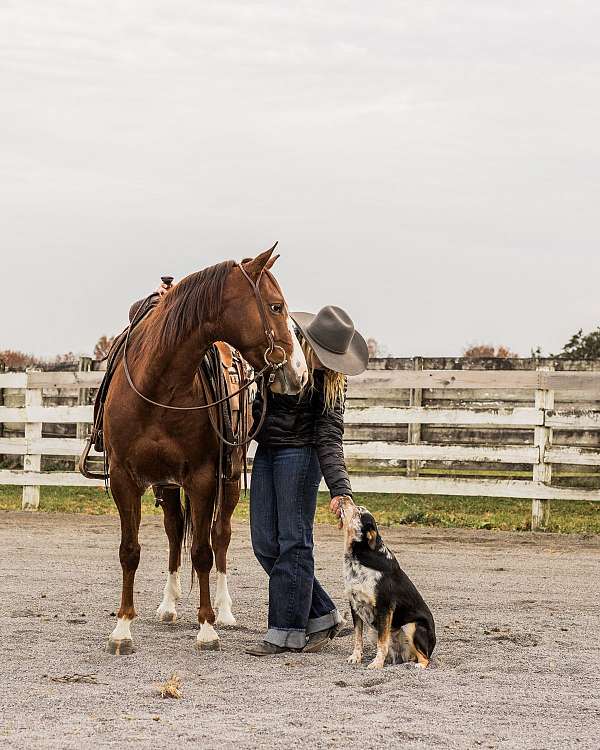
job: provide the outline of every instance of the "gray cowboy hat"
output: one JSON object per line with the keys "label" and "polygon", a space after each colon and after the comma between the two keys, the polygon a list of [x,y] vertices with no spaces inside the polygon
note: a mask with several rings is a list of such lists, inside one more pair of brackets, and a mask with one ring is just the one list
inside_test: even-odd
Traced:
{"label": "gray cowboy hat", "polygon": [[316,314],[301,312],[291,312],[291,316],[315,352],[322,364],[329,369],[348,375],[357,375],[361,373],[367,368],[368,360],[368,347],[363,337],[355,330],[353,322],[349,315],[341,308],[334,306],[325,306]]}

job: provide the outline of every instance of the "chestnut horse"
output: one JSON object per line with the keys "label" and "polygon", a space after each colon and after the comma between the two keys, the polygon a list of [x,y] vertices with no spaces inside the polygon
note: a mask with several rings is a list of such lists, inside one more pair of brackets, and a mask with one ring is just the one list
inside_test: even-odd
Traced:
{"label": "chestnut horse", "polygon": [[[141,512],[141,498],[148,485],[169,482],[182,487],[188,500],[191,523],[191,561],[199,582],[198,648],[219,648],[208,578],[213,562],[212,540],[218,561],[225,556],[231,533],[230,517],[240,495],[225,491],[217,515],[214,519],[219,449],[218,439],[211,426],[204,399],[196,371],[209,345],[222,340],[234,346],[257,372],[271,363],[281,365],[270,379],[272,390],[296,395],[307,380],[306,362],[292,328],[283,293],[269,269],[276,259],[272,249],[240,264],[229,260],[188,276],[167,292],[153,311],[133,330],[128,346],[125,368],[122,359],[114,374],[106,400],[103,427],[111,490],[119,511],[121,526],[120,560],[123,574],[121,605],[116,626],[109,638],[108,651],[121,655],[132,651],[131,623],[134,617],[134,579],[140,556],[138,536]],[[164,523],[169,541],[169,572],[162,602],[157,613],[160,620],[172,621],[176,618],[175,603],[180,596],[179,571],[184,522],[179,501],[171,496],[164,504]],[[226,573],[219,573],[216,601],[223,623],[232,623]]]}

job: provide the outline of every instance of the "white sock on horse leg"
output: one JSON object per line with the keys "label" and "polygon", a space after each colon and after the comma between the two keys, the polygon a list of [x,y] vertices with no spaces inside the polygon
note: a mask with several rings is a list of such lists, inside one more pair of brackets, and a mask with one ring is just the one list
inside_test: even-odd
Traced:
{"label": "white sock on horse leg", "polygon": [[215,599],[215,605],[218,609],[217,624],[230,625],[235,625],[236,621],[231,611],[232,600],[228,590],[227,574],[217,571],[217,581]]}
{"label": "white sock on horse leg", "polygon": [[213,626],[206,621],[201,624],[200,630],[197,635],[196,643],[198,648],[203,649],[216,650],[220,649],[220,642],[219,637]]}
{"label": "white sock on horse leg", "polygon": [[110,635],[107,649],[110,653],[119,655],[132,653],[133,649],[133,644],[130,626],[133,620],[126,618],[118,618],[117,625]]}
{"label": "white sock on horse leg", "polygon": [[177,619],[176,604],[181,599],[181,587],[179,570],[167,575],[167,579],[163,593],[163,598],[156,612],[157,619],[164,622],[173,622]]}

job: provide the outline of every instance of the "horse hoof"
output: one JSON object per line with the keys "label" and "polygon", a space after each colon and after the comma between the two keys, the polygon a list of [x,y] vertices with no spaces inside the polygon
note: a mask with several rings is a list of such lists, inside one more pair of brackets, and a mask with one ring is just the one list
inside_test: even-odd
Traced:
{"label": "horse hoof", "polygon": [[217,625],[231,626],[235,626],[237,623],[235,618],[232,613],[227,611],[223,612],[219,611],[216,621]]}
{"label": "horse hoof", "polygon": [[205,642],[203,641],[196,641],[196,649],[200,651],[217,651],[221,648],[219,639]]}
{"label": "horse hoof", "polygon": [[130,639],[126,639],[116,640],[109,638],[106,649],[108,653],[115,655],[128,655],[133,653],[133,641]]}
{"label": "horse hoof", "polygon": [[164,623],[172,623],[176,622],[177,618],[177,614],[175,610],[169,610],[163,609],[162,605],[157,608],[156,616],[157,620]]}

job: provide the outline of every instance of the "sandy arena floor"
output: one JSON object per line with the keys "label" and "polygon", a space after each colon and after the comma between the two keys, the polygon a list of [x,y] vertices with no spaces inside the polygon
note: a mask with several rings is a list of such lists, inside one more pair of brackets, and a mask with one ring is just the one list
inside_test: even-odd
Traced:
{"label": "sandy arena floor", "polygon": [[[103,652],[120,596],[117,517],[8,513],[0,515],[2,638],[0,746],[16,748],[176,747],[190,744],[203,748],[438,748],[564,749],[600,748],[600,538],[405,528],[383,534],[429,603],[436,619],[438,638],[435,666],[425,671],[402,665],[375,672],[346,664],[351,638],[343,636],[319,655],[284,655],[260,661],[242,652],[263,631],[266,613],[266,579],[252,556],[247,526],[237,524],[230,552],[230,588],[239,625],[233,629],[220,628],[222,651],[198,653],[194,651],[196,590],[188,595],[189,561],[183,568],[184,595],[176,625],[156,623],[153,615],[161,597],[166,567],[166,541],[159,518],[145,517],[142,523],[142,558],[136,581],[138,618],[133,627],[136,653],[119,658]],[[318,527],[317,573],[344,611],[341,581],[341,538],[334,528]],[[160,698],[156,688],[174,672],[181,677],[183,696],[179,701]],[[55,681],[73,674],[86,676],[82,682]]]}

